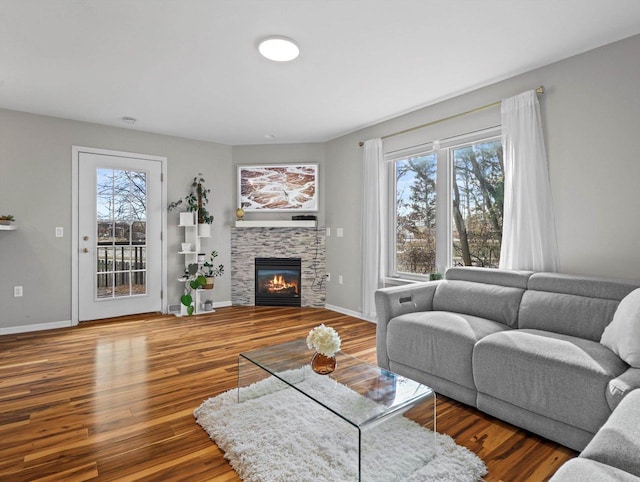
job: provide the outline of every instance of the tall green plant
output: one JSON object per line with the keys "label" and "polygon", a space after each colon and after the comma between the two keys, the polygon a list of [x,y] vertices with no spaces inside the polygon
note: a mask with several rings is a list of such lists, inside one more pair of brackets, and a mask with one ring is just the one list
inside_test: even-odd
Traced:
{"label": "tall green plant", "polygon": [[211,224],[215,218],[209,212],[206,207],[208,204],[208,195],[211,190],[204,187],[205,180],[201,172],[194,178],[190,186],[191,190],[185,197],[171,203],[168,206],[169,211],[177,208],[185,203],[189,212],[198,212],[198,224]]}

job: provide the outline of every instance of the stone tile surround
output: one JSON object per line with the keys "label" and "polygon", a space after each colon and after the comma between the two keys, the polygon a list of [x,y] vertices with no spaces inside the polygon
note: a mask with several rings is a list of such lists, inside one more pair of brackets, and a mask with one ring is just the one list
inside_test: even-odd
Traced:
{"label": "stone tile surround", "polygon": [[254,261],[255,257],[274,258],[300,258],[302,271],[301,305],[305,307],[324,307],[326,298],[326,261],[325,228],[312,227],[231,227],[231,300],[233,305],[251,306],[255,305],[255,268]]}

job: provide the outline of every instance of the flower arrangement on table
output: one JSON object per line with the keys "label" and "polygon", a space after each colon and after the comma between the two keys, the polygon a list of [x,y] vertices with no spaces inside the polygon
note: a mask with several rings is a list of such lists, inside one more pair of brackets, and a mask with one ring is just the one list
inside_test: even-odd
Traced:
{"label": "flower arrangement on table", "polygon": [[323,374],[331,373],[337,366],[335,355],[340,349],[341,344],[341,340],[336,330],[323,324],[312,329],[307,336],[306,342],[309,349],[315,349],[315,353],[311,361],[312,368],[316,373]]}
{"label": "flower arrangement on table", "polygon": [[306,342],[309,349],[314,349],[319,353],[331,357],[340,350],[341,340],[336,330],[323,324],[314,328],[310,331],[307,337]]}

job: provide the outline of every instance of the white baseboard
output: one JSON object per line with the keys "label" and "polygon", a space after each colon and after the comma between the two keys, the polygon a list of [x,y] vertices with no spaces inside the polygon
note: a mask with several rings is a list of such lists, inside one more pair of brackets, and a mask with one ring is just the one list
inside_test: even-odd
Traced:
{"label": "white baseboard", "polygon": [[370,319],[365,317],[363,313],[332,305],[328,304],[324,304],[326,309],[357,318],[364,320],[369,322],[376,323],[376,319]]}
{"label": "white baseboard", "polygon": [[67,321],[62,321],[45,323],[17,326],[0,328],[0,335],[14,334],[31,332],[54,329],[63,328],[74,326],[71,320],[65,320]]}

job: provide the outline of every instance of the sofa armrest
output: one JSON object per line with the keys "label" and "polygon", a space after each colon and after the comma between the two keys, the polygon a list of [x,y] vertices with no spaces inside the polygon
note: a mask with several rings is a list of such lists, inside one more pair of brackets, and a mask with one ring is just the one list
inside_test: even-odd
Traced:
{"label": "sofa armrest", "polygon": [[548,482],[574,482],[578,481],[583,482],[638,482],[638,478],[624,471],[614,467],[585,458],[578,457],[571,459],[562,465]]}
{"label": "sofa armrest", "polygon": [[640,390],[635,390],[627,395],[585,448],[579,456],[618,468],[635,476],[640,477],[640,429],[638,422],[640,418]]}
{"label": "sofa armrest", "polygon": [[422,311],[432,311],[433,298],[436,288],[440,281],[430,281],[407,285],[378,289],[375,294],[375,299],[377,320],[376,339],[378,365],[386,369],[389,369],[389,362],[386,346],[386,341],[387,325],[390,320],[403,314]]}
{"label": "sofa armrest", "polygon": [[635,389],[640,388],[640,368],[635,368],[631,367],[617,377],[609,381],[606,396],[607,401],[611,410],[613,411],[626,395]]}

